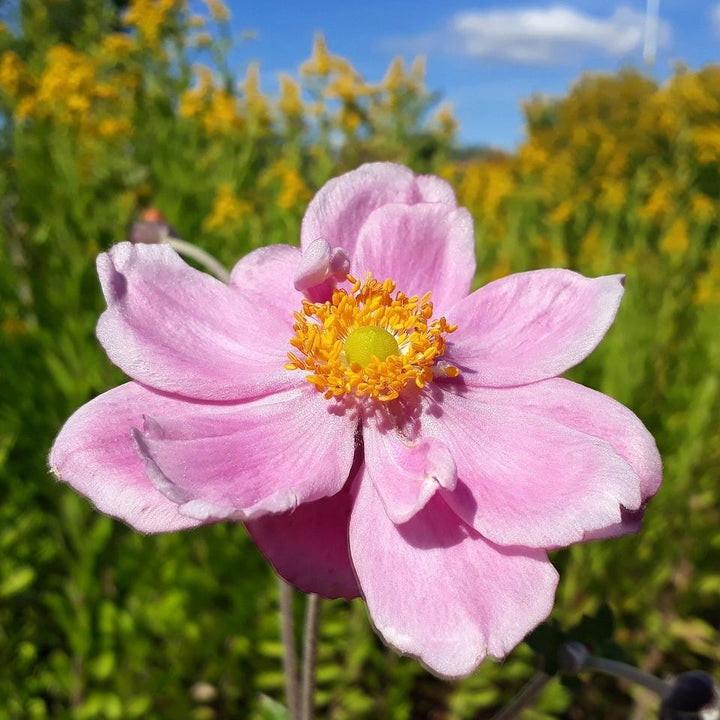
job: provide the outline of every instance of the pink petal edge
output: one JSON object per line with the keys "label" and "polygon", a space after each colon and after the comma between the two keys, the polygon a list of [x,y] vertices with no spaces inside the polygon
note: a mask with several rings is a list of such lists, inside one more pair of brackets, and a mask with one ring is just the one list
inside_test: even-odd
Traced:
{"label": "pink petal edge", "polygon": [[388,203],[414,204],[420,202],[438,202],[455,205],[454,193],[445,181],[429,176],[415,176],[407,167],[387,162],[378,162],[367,164],[328,181],[316,194],[308,206],[301,226],[301,247],[306,248],[314,241],[321,238],[327,241],[331,247],[342,247],[352,260],[361,227],[372,211]]}
{"label": "pink petal edge", "polygon": [[[108,307],[98,321],[97,336],[112,362],[137,381],[165,392],[203,400],[236,400],[273,393],[299,384],[302,379],[284,369],[292,330],[292,313],[298,306],[288,300],[294,292],[291,276],[287,277],[288,292],[283,295],[284,303],[273,302],[273,283],[284,279],[285,272],[290,272],[286,257],[280,258],[277,252],[251,255],[243,260],[246,266],[259,259],[264,271],[255,273],[255,281],[263,283],[262,288],[234,289],[190,267],[168,245],[136,245],[120,243],[98,257],[98,271]],[[258,298],[268,298],[268,303],[259,303]]]}
{"label": "pink petal edge", "polygon": [[135,449],[131,433],[132,427],[142,424],[143,414],[147,412],[172,414],[186,409],[187,401],[159,395],[131,381],[95,398],[77,410],[64,425],[54,443],[49,456],[49,465],[54,475],[90,500],[99,511],[120,519],[141,533],[164,533],[196,527],[203,522],[179,514],[177,505],[156,489],[146,476],[144,465]]}
{"label": "pink petal edge", "polygon": [[444,393],[438,416],[427,422],[427,430],[447,442],[458,468],[458,482],[455,491],[442,493],[448,504],[467,522],[485,537],[500,545],[548,548],[564,546],[583,540],[585,533],[602,529],[621,522],[623,509],[638,510],[642,503],[641,480],[632,467],[607,440],[581,431],[556,419],[550,412],[542,416],[512,402],[513,390],[467,389]]}
{"label": "pink petal edge", "polygon": [[350,553],[370,617],[378,633],[394,648],[417,659],[435,674],[450,679],[464,676],[474,671],[487,655],[503,658],[538,624],[548,616],[552,609],[558,575],[543,550],[497,547],[463,524],[437,494],[408,524],[396,525],[389,518],[372,481],[361,471],[350,523]]}
{"label": "pink petal edge", "polygon": [[370,420],[363,424],[364,453],[367,474],[371,479],[391,520],[397,524],[407,522],[426,505],[439,489],[454,490],[457,479],[457,471],[452,455],[444,443],[434,438],[421,438],[413,440],[404,437],[395,429],[380,429],[374,421]]}
{"label": "pink petal edge", "polygon": [[180,506],[179,513],[201,520],[233,519],[245,521],[265,514],[284,512],[304,503],[337,493],[347,480],[355,450],[355,420],[336,413],[326,400],[309,385],[300,388],[238,405],[208,406],[192,413],[147,417],[143,430],[134,429],[134,438],[150,479],[157,489]]}
{"label": "pink petal edge", "polygon": [[521,385],[557,376],[580,362],[595,349],[614,321],[624,290],[624,277],[620,275],[588,278],[568,270],[547,269],[515,274],[492,282],[476,291],[447,311],[447,321],[458,325],[457,331],[450,336],[446,360],[461,366],[465,383],[477,387],[504,387]]}

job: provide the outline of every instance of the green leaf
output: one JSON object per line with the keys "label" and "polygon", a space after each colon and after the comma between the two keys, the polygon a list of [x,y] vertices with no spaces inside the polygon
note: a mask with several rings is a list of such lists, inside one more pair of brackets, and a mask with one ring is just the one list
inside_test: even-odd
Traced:
{"label": "green leaf", "polygon": [[259,713],[257,720],[290,720],[290,714],[288,709],[280,703],[266,695],[261,694],[258,701]]}

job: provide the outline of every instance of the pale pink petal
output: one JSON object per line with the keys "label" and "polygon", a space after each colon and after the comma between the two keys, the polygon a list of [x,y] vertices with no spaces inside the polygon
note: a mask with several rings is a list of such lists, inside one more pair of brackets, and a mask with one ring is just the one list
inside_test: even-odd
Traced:
{"label": "pale pink petal", "polygon": [[450,678],[470,674],[487,655],[502,658],[551,612],[558,575],[542,550],[497,547],[463,524],[436,494],[425,508],[405,524],[397,525],[391,521],[373,483],[365,475],[361,479],[350,521],[350,553],[372,622],[385,641],[401,652],[414,656],[436,674]]}
{"label": "pale pink petal", "polygon": [[293,336],[293,312],[300,310],[304,295],[294,287],[294,279],[302,263],[302,257],[299,248],[281,243],[255,249],[239,260],[232,269],[230,283],[231,287],[236,288],[244,301],[261,313],[260,323],[269,323],[283,345],[287,346],[289,338]]}
{"label": "pale pink petal", "polygon": [[450,336],[447,358],[462,368],[464,381],[469,385],[494,387],[520,385],[556,376],[583,360],[598,344],[613,322],[623,294],[623,276],[617,275],[590,279],[568,270],[550,269],[515,274],[495,281],[481,288],[446,312],[448,321],[458,325],[458,330]]}
{"label": "pale pink petal", "polygon": [[424,202],[433,202],[443,203],[455,207],[457,203],[454,190],[448,182],[434,175],[420,175],[415,178],[416,185]]}
{"label": "pale pink petal", "polygon": [[448,444],[458,469],[457,488],[452,492],[443,492],[446,501],[460,516],[484,536],[499,544],[549,548],[567,545],[582,540],[585,534],[621,522],[623,508],[636,511],[641,505],[640,479],[633,468],[606,439],[591,435],[562,423],[548,412],[547,417],[513,405],[510,398],[501,399],[506,390],[477,390],[461,387],[458,393],[447,390],[442,398],[441,411],[429,420],[425,431],[439,436]]}
{"label": "pale pink petal", "polygon": [[353,598],[360,595],[349,554],[348,541],[348,527],[352,503],[349,481],[340,492],[330,497],[302,504],[293,511],[275,515],[267,515],[249,522],[247,528],[260,549],[280,576],[303,592],[314,593],[326,598]]}
{"label": "pale pink petal", "polygon": [[329,181],[320,189],[308,206],[301,228],[301,244],[304,249],[319,238],[326,240],[331,247],[342,247],[352,259],[361,227],[372,211],[388,203],[398,203],[413,204],[426,201],[447,203],[455,198],[442,180],[429,180],[426,176],[416,177],[408,168],[391,163],[368,163]]}
{"label": "pale pink petal", "polygon": [[654,438],[640,420],[631,410],[605,394],[563,378],[553,378],[541,382],[515,388],[493,389],[485,391],[482,396],[488,404],[512,406],[554,421],[560,424],[606,441],[633,469],[639,478],[643,502],[658,492],[662,479],[662,462]]}
{"label": "pale pink petal", "polygon": [[147,417],[143,430],[134,433],[139,452],[146,462],[148,475],[155,486],[180,505],[180,512],[199,519],[226,519],[245,520],[268,513],[278,513],[338,492],[347,480],[355,449],[354,435],[355,423],[349,417],[333,412],[333,407],[309,383],[299,388],[243,404],[207,406],[197,413]]}
{"label": "pale pink petal", "polygon": [[444,443],[432,437],[412,439],[404,438],[395,428],[383,428],[381,424],[369,420],[363,423],[364,452],[367,473],[372,480],[391,520],[396,523],[405,523],[425,506],[439,488],[454,490],[456,482],[456,467],[450,452]]}
{"label": "pale pink petal", "polygon": [[99,396],[77,410],[63,426],[50,452],[49,465],[54,474],[90,500],[100,511],[123,520],[140,532],[157,533],[186,529],[202,524],[198,520],[180,515],[177,506],[155,488],[146,476],[144,463],[137,454],[131,433],[133,427],[142,425],[144,413],[167,414],[187,411],[188,402],[156,394],[135,383],[128,383]]}
{"label": "pale pink petal", "polygon": [[[492,391],[492,402],[512,405],[553,420],[584,433],[598,437],[610,443],[618,454],[625,459],[639,477],[643,506],[659,489],[662,479],[662,461],[653,437],[634,413],[617,401],[597,391],[561,378],[557,378],[521,387]],[[586,533],[585,539],[597,539],[617,536],[638,531],[642,523],[643,511],[624,511],[620,523]]]}
{"label": "pale pink petal", "polygon": [[430,290],[437,315],[466,296],[470,290],[475,271],[475,243],[472,217],[466,209],[453,207],[440,203],[425,203],[413,205],[388,204],[372,212],[361,229],[352,270],[357,279],[364,279],[366,271],[370,271],[376,279],[382,281],[389,278],[395,281],[398,289],[410,296],[415,295],[422,296]]}
{"label": "pale pink petal", "polygon": [[[233,400],[266,394],[297,385],[298,375],[284,369],[292,331],[292,312],[298,307],[288,301],[293,292],[291,275],[286,277],[274,267],[277,256],[273,253],[267,255],[268,263],[259,263],[269,275],[266,279],[258,269],[253,278],[262,285],[261,289],[234,289],[190,267],[168,245],[136,245],[121,243],[98,257],[98,271],[108,307],[98,322],[97,335],[111,360],[135,380],[163,391],[200,399]],[[286,279],[280,289],[282,301],[277,301],[273,279]]]}

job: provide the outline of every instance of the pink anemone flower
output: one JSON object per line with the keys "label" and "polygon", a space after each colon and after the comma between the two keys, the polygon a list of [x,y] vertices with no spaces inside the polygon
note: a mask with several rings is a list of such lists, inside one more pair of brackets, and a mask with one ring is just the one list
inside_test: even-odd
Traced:
{"label": "pink anemone flower", "polygon": [[176,531],[222,520],[241,521],[279,574],[299,589],[330,598],[363,597],[375,628],[387,643],[444,677],[466,676],[488,655],[501,659],[551,612],[558,577],[546,551],[573,543],[637,531],[646,502],[661,483],[661,461],[652,437],[633,412],[603,394],[557,376],[587,357],[613,323],[623,292],[623,276],[588,278],[567,270],[549,269],[510,275],[470,293],[475,270],[473,221],[445,181],[389,163],[368,164],[328,182],[311,201],[302,224],[301,248],[280,244],[255,250],[236,263],[229,286],[186,265],[169,246],[120,244],[98,257],[98,272],[108,307],[99,320],[96,334],[111,360],[133,379],[83,405],[65,424],[50,453],[51,470],[104,511],[147,533]]}

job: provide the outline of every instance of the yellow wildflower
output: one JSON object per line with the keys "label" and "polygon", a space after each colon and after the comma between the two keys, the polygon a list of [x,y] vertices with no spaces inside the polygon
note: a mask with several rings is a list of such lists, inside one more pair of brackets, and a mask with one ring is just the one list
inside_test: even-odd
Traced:
{"label": "yellow wildflower", "polygon": [[454,113],[452,103],[445,102],[441,104],[436,113],[434,119],[435,124],[437,125],[441,134],[448,138],[453,137],[459,128],[459,123]]}
{"label": "yellow wildflower", "polygon": [[296,118],[302,115],[303,111],[303,105],[301,97],[301,89],[298,83],[289,75],[285,73],[279,73],[280,93],[280,98],[278,103],[278,107],[285,116],[289,118]]}
{"label": "yellow wildflower", "polygon": [[691,139],[696,151],[698,161],[703,164],[714,164],[720,161],[720,128],[717,123],[717,119],[713,118],[714,122],[709,125],[696,128],[691,131]]}
{"label": "yellow wildflower", "polygon": [[338,118],[340,127],[347,132],[352,133],[356,131],[361,126],[363,119],[357,109],[351,106],[343,106],[340,110]]}
{"label": "yellow wildflower", "polygon": [[612,212],[617,212],[624,206],[627,196],[627,186],[625,180],[608,177],[600,180],[601,191],[598,200],[598,206],[605,210]]}
{"label": "yellow wildflower", "polygon": [[195,14],[188,17],[188,26],[197,29],[201,29],[206,27],[206,23],[205,18],[201,15]]}
{"label": "yellow wildflower", "polygon": [[574,208],[573,207],[573,203],[569,200],[564,200],[553,209],[549,216],[550,222],[558,224],[564,224],[572,217]]}
{"label": "yellow wildflower", "polygon": [[204,230],[211,232],[221,230],[227,226],[238,223],[247,215],[251,212],[251,207],[248,202],[237,197],[230,183],[222,183],[218,188],[212,211],[203,224]]}
{"label": "yellow wildflower", "polygon": [[13,51],[5,51],[0,58],[0,89],[11,97],[16,97],[20,94],[21,87],[26,75],[26,68],[25,64],[19,56]]}
{"label": "yellow wildflower", "polygon": [[706,222],[710,220],[714,217],[716,210],[716,201],[702,193],[694,194],[691,200],[691,212],[694,219],[702,222]]}
{"label": "yellow wildflower", "polygon": [[645,204],[638,210],[638,214],[643,218],[656,220],[666,214],[671,205],[671,197],[672,189],[668,181],[663,180],[655,186]]}
{"label": "yellow wildflower", "polygon": [[529,171],[541,170],[547,163],[549,158],[548,153],[538,142],[531,140],[523,144],[518,151],[518,159],[521,166]]}
{"label": "yellow wildflower", "polygon": [[404,59],[397,55],[391,62],[391,63],[382,82],[383,87],[390,93],[394,93],[401,89],[405,83],[406,77]]}
{"label": "yellow wildflower", "polygon": [[125,16],[125,22],[128,26],[135,27],[144,41],[148,46],[153,47],[158,43],[162,28],[172,13],[181,10],[183,5],[183,0],[133,0]]}
{"label": "yellow wildflower", "polygon": [[716,256],[711,258],[707,271],[698,277],[693,298],[693,302],[697,305],[720,304],[720,258]]}
{"label": "yellow wildflower", "polygon": [[261,89],[260,82],[260,69],[258,63],[250,63],[245,79],[241,86],[243,91],[244,99],[244,103],[248,117],[258,124],[263,125],[268,123],[270,118],[268,102]]}
{"label": "yellow wildflower", "polygon": [[203,116],[203,123],[207,132],[210,134],[224,135],[242,127],[243,121],[238,111],[238,105],[236,97],[230,93],[222,90],[216,89],[213,93],[207,110]]}
{"label": "yellow wildflower", "polygon": [[326,42],[323,34],[319,32],[315,34],[312,52],[310,59],[302,63],[300,67],[301,74],[306,75],[313,75],[324,76],[330,73],[331,67],[330,56]]}
{"label": "yellow wildflower", "polygon": [[197,63],[193,68],[197,77],[197,81],[194,86],[184,91],[180,97],[179,112],[182,117],[190,118],[199,116],[209,101],[214,86],[211,68]]}
{"label": "yellow wildflower", "polygon": [[339,72],[328,85],[325,92],[326,98],[338,98],[346,102],[352,102],[359,97],[370,94],[375,90],[372,86],[365,84],[362,78],[354,69]]}
{"label": "yellow wildflower", "polygon": [[111,33],[104,37],[102,43],[102,50],[110,55],[120,57],[134,52],[137,48],[137,41],[133,37],[123,33]]}
{"label": "yellow wildflower", "polygon": [[672,224],[663,237],[660,246],[661,251],[665,254],[670,255],[677,255],[684,254],[689,249],[689,240],[687,224],[684,218],[678,217]]}
{"label": "yellow wildflower", "polygon": [[281,190],[277,200],[277,205],[282,209],[288,210],[304,206],[310,199],[311,193],[297,169],[287,166],[283,166],[280,176],[281,182]]}
{"label": "yellow wildflower", "polygon": [[3,319],[2,328],[2,333],[9,337],[25,335],[28,333],[29,328],[26,322],[18,318],[8,318]]}
{"label": "yellow wildflower", "polygon": [[426,57],[422,55],[417,55],[413,61],[410,71],[410,76],[415,83],[419,86],[424,85],[426,70]]}
{"label": "yellow wildflower", "polygon": [[101,120],[98,125],[97,130],[98,136],[105,139],[117,139],[126,137],[132,134],[132,126],[130,122],[127,118],[117,117],[109,117]]}
{"label": "yellow wildflower", "polygon": [[36,114],[36,101],[34,96],[30,95],[21,99],[16,108],[14,115],[17,120],[21,121],[31,117]]}
{"label": "yellow wildflower", "polygon": [[592,224],[582,239],[580,246],[579,261],[580,266],[594,270],[601,266],[602,254],[603,250],[602,245],[601,226],[597,222]]}
{"label": "yellow wildflower", "polygon": [[210,47],[213,42],[212,36],[206,32],[202,32],[204,33],[199,33],[192,38],[192,41],[196,47]]}
{"label": "yellow wildflower", "polygon": [[221,0],[204,0],[205,3],[214,19],[219,22],[225,23],[229,22],[231,15],[228,6]]}

